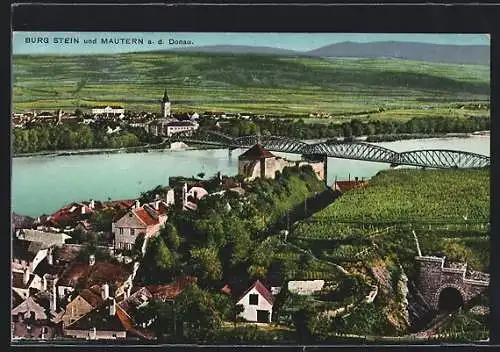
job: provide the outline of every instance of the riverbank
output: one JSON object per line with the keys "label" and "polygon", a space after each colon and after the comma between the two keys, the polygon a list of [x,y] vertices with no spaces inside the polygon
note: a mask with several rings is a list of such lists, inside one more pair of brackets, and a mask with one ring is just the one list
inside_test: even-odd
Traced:
{"label": "riverbank", "polygon": [[[62,156],[106,154],[125,153],[146,153],[153,150],[157,151],[162,150],[202,150],[225,149],[213,146],[199,145],[176,149],[166,148],[167,140],[157,144],[147,144],[142,146],[138,146],[125,148],[107,148],[91,149],[69,150],[62,150],[46,151],[31,153],[14,154],[11,158],[17,158],[43,156]],[[350,142],[356,142],[358,141],[371,143],[386,142],[395,142],[405,140],[434,139],[439,138],[469,138],[475,136],[489,136],[490,131],[479,131],[471,133],[458,133],[436,134],[408,134],[362,136],[349,139]],[[338,137],[338,138],[323,140],[333,142],[339,142],[347,139],[344,137]],[[311,140],[312,143],[320,140]]]}

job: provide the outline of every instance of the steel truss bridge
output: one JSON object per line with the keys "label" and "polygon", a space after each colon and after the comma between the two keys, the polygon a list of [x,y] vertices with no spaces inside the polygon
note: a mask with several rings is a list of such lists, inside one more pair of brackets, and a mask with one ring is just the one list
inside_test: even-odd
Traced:
{"label": "steel truss bridge", "polygon": [[400,153],[380,146],[364,142],[325,142],[310,144],[300,140],[277,136],[260,136],[254,135],[235,138],[215,132],[204,132],[192,136],[180,135],[174,135],[170,141],[181,141],[186,143],[208,145],[232,149],[243,148],[249,148],[259,143],[267,150],[286,153],[323,156],[326,162],[326,157],[388,163],[394,166],[402,165],[429,168],[447,169],[452,168],[482,168],[490,165],[490,157],[474,153],[463,151],[440,149],[414,150]]}

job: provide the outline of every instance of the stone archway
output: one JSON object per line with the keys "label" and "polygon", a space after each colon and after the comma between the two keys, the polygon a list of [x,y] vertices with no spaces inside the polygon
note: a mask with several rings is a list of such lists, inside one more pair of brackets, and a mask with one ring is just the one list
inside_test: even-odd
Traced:
{"label": "stone archway", "polygon": [[433,307],[438,310],[452,311],[461,307],[466,303],[466,296],[461,287],[457,285],[446,285],[441,287],[434,297]]}

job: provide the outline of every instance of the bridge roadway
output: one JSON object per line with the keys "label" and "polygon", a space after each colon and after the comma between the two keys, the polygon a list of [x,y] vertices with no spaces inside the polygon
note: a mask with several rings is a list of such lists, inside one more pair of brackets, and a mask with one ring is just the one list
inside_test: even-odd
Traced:
{"label": "bridge roadway", "polygon": [[234,138],[215,132],[206,132],[192,136],[174,136],[170,140],[194,144],[210,145],[232,149],[241,148],[249,148],[258,143],[268,150],[278,152],[322,156],[326,162],[327,157],[367,161],[389,163],[394,166],[402,165],[420,167],[445,169],[454,168],[478,168],[490,166],[490,157],[465,151],[434,149],[409,151],[400,153],[377,145],[364,142],[325,142],[310,144],[303,141],[285,137],[273,136],[258,136],[254,135]]}

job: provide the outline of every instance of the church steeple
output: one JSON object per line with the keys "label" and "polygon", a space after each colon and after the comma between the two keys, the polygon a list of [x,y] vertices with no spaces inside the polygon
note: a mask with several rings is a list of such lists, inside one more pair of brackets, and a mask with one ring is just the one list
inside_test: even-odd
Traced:
{"label": "church steeple", "polygon": [[167,118],[171,116],[171,103],[168,96],[167,89],[165,89],[163,98],[161,102],[161,114],[163,118]]}
{"label": "church steeple", "polygon": [[167,93],[167,89],[165,89],[164,94],[162,101],[163,103],[168,102],[170,101]]}

